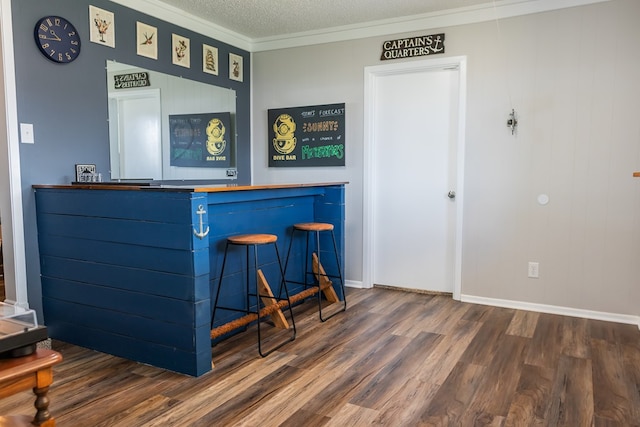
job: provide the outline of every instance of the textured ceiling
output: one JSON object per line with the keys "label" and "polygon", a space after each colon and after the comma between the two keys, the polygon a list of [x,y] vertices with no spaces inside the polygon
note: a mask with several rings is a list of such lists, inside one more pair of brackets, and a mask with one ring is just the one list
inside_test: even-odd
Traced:
{"label": "textured ceiling", "polygon": [[288,34],[322,30],[329,28],[363,24],[369,22],[402,18],[485,4],[492,4],[492,0],[160,0],[165,3],[251,39],[260,39]]}

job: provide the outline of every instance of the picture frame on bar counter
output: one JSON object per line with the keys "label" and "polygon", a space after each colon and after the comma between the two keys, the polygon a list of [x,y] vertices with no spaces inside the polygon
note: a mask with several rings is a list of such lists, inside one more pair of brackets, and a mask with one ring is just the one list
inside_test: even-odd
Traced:
{"label": "picture frame on bar counter", "polygon": [[75,182],[93,182],[95,178],[93,178],[96,174],[96,164],[75,164]]}

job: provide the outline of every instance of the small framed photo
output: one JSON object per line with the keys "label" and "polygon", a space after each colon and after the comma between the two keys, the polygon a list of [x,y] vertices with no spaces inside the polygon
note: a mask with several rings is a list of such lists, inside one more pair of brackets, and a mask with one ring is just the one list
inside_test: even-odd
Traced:
{"label": "small framed photo", "polygon": [[203,61],[203,72],[214,75],[218,75],[219,64],[218,59],[218,48],[204,44],[202,45]]}
{"label": "small framed photo", "polygon": [[231,53],[229,53],[229,79],[241,82],[243,81],[243,60],[242,56]]}
{"label": "small framed photo", "polygon": [[190,41],[188,38],[172,33],[172,63],[186,68],[190,68]]}
{"label": "small framed photo", "polygon": [[91,5],[89,7],[89,15],[90,41],[99,44],[113,48],[115,48],[115,32],[114,13]]}
{"label": "small framed photo", "polygon": [[94,182],[96,174],[96,164],[75,164],[75,170],[76,182]]}
{"label": "small framed photo", "polygon": [[157,60],[158,49],[157,44],[158,37],[157,34],[157,28],[138,21],[136,24],[136,35],[137,53],[138,55]]}

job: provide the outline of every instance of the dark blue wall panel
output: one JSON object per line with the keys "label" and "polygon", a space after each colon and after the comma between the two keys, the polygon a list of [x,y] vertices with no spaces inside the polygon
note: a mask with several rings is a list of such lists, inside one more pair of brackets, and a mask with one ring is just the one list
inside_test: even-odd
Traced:
{"label": "dark blue wall panel", "polygon": [[[238,184],[251,183],[250,98],[250,83],[251,57],[249,52],[195,32],[107,0],[11,0],[11,6],[15,65],[18,123],[33,123],[35,144],[20,144],[22,194],[24,215],[28,294],[30,306],[36,310],[42,320],[40,272],[37,261],[38,253],[35,206],[32,185],[45,184],[66,184],[75,180],[75,163],[95,164],[104,177],[110,176],[106,61],[111,60],[234,90],[237,96],[236,117]],[[47,15],[62,16],[74,24],[81,38],[81,54],[73,63],[57,64],[47,59],[39,52],[34,39],[35,22]],[[89,4],[114,13],[115,49],[90,41],[90,27]],[[137,20],[158,28],[158,59],[154,60],[137,55],[135,41]],[[171,36],[173,32],[189,38],[191,43],[191,68],[173,65],[171,58]],[[202,73],[202,43],[219,48],[219,76]],[[228,79],[229,52],[242,56],[245,74],[242,82]],[[99,211],[111,201],[102,194],[87,198],[86,209]],[[128,204],[144,194],[131,194],[119,207],[126,218]],[[159,211],[150,205],[147,211],[152,222]],[[177,210],[174,215],[185,215]]]}

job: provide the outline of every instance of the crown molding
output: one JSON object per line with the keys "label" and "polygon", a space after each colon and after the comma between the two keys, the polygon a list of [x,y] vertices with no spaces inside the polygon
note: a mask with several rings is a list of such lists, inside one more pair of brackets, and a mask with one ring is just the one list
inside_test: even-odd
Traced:
{"label": "crown molding", "polygon": [[555,10],[604,2],[612,0],[502,0],[469,7],[459,8],[401,18],[370,22],[362,24],[330,28],[322,30],[313,31],[256,39],[252,40],[252,52],[263,51],[326,43],[404,33],[415,31],[422,31],[453,26],[477,23]]}
{"label": "crown molding", "polygon": [[247,51],[252,51],[252,40],[247,37],[194,15],[188,13],[182,10],[158,0],[110,0],[113,2],[129,8],[179,26]]}
{"label": "crown molding", "polygon": [[269,37],[253,39],[215,24],[158,0],[111,0],[113,2],[191,30],[250,52],[255,52],[312,45],[419,31],[490,21],[507,18],[605,2],[612,0],[495,0],[479,5],[399,18],[376,21],[365,23]]}

